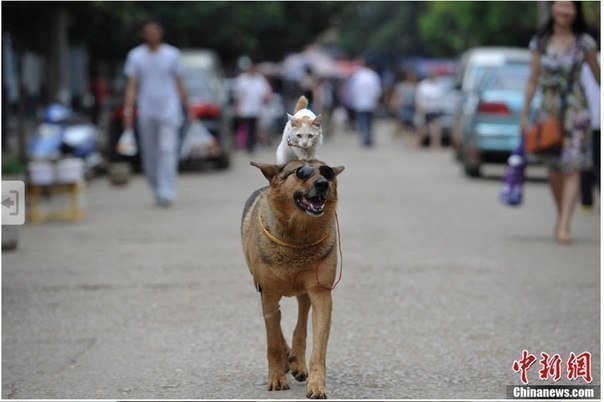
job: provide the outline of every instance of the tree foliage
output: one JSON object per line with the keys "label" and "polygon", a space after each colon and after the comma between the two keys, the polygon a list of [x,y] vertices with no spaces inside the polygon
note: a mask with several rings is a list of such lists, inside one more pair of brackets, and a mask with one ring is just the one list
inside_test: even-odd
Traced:
{"label": "tree foliage", "polygon": [[466,2],[430,2],[419,20],[419,28],[421,41],[425,44],[427,52],[432,55],[455,55],[470,47],[477,46],[515,46],[526,47],[531,36],[536,31],[537,17],[536,2]]}
{"label": "tree foliage", "polygon": [[[537,2],[471,1],[392,2],[388,1],[338,2],[332,1],[292,2],[265,1],[249,2],[202,1],[197,2],[161,1],[131,2],[96,1],[92,2],[6,2],[2,3],[4,32],[8,31],[18,38],[23,47],[43,52],[49,47],[48,34],[54,10],[62,7],[69,12],[70,43],[86,46],[94,60],[118,61],[123,59],[128,50],[140,42],[139,30],[141,22],[152,17],[160,17],[166,29],[166,41],[182,48],[199,47],[216,49],[227,64],[233,63],[237,57],[246,54],[257,60],[278,61],[289,53],[300,51],[328,29],[337,32],[337,46],[352,56],[367,52],[402,57],[418,55],[447,57],[454,56],[470,46],[488,45],[525,46],[537,27]],[[600,15],[599,2],[584,2],[586,19],[592,24],[599,26]]]}

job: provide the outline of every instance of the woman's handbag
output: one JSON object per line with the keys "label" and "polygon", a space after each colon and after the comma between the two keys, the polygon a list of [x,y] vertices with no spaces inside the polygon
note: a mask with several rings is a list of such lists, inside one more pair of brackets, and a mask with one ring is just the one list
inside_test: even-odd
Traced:
{"label": "woman's handbag", "polygon": [[557,117],[548,117],[547,119],[537,122],[527,129],[525,136],[525,148],[527,152],[535,154],[557,153],[561,151],[564,138],[564,134],[563,125],[561,119]]}

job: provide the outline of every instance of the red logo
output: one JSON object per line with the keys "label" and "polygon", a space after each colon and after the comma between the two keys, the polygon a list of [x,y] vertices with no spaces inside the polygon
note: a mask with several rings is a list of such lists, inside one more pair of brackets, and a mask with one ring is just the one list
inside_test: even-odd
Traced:
{"label": "red logo", "polygon": [[[581,378],[587,383],[591,383],[592,379],[591,374],[591,353],[586,351],[578,355],[574,353],[570,353],[568,360],[566,362],[567,378],[570,380],[577,380]],[[550,355],[542,351],[539,363],[540,368],[539,373],[539,379],[546,381],[550,379],[556,382],[562,378],[563,372],[563,367],[562,360],[559,354]],[[524,384],[528,384],[528,371],[538,359],[526,350],[522,350],[521,358],[513,361],[512,369],[516,372],[520,374],[520,381]]]}
{"label": "red logo", "polygon": [[515,360],[513,364],[513,371],[520,373],[521,382],[524,384],[528,384],[527,372],[530,367],[535,363],[536,357],[528,352],[527,350],[523,350],[522,354],[522,358],[518,361]]}
{"label": "red logo", "polygon": [[558,381],[562,375],[562,361],[559,354],[555,354],[550,358],[547,353],[542,352],[541,354],[542,358],[539,362],[542,368],[539,372],[539,378],[543,380],[547,380],[550,376],[554,382]]}
{"label": "red logo", "polygon": [[570,380],[575,380],[579,378],[583,378],[586,383],[591,383],[592,379],[591,374],[591,354],[588,352],[584,352],[577,356],[573,353],[570,354],[567,364],[567,369],[568,373],[567,378]]}

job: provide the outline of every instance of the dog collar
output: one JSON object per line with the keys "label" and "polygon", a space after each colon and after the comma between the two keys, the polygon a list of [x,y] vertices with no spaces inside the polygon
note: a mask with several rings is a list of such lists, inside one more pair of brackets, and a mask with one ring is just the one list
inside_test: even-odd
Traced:
{"label": "dog collar", "polygon": [[259,211],[258,217],[260,226],[263,232],[268,239],[277,244],[281,246],[297,249],[301,249],[317,245],[326,240],[329,234],[324,235],[318,240],[312,243],[305,245],[296,245],[288,243],[279,239],[270,233],[264,225],[262,221],[261,213]]}

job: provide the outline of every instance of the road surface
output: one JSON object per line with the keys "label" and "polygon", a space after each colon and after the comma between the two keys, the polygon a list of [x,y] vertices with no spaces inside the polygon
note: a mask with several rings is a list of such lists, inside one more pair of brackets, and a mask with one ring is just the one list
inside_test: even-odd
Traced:
{"label": "road surface", "polygon": [[[512,209],[497,203],[502,168],[488,167],[485,179],[466,179],[449,151],[436,152],[412,149],[393,136],[389,124],[379,124],[375,149],[361,149],[354,134],[343,132],[326,141],[319,156],[330,164],[347,166],[339,178],[340,216],[344,259],[344,279],[334,293],[333,325],[328,350],[327,390],[329,398],[505,398],[505,386],[521,381],[511,366],[525,349],[536,355],[591,351],[593,384],[600,384],[600,262],[599,211],[575,215],[573,222],[574,243],[569,248],[553,242],[554,209],[541,168],[532,169],[523,207]],[[21,227],[19,250],[2,254],[2,397],[23,399],[99,399],[305,398],[305,386],[290,378],[290,391],[267,392],[265,334],[256,294],[241,252],[239,226],[243,203],[252,191],[266,184],[263,175],[248,164],[250,159],[270,163],[274,158],[273,150],[261,150],[252,157],[239,152],[230,171],[180,175],[178,202],[168,211],[155,207],[143,177],[136,177],[127,188],[111,187],[104,177],[90,182],[87,189],[87,218],[76,224],[57,222]],[[290,339],[296,315],[295,299],[282,301],[285,335]],[[537,379],[537,364],[528,373],[532,384],[546,383]]]}

